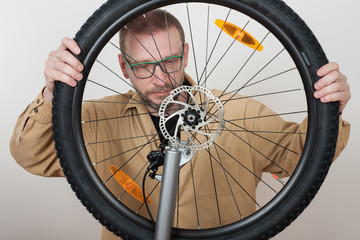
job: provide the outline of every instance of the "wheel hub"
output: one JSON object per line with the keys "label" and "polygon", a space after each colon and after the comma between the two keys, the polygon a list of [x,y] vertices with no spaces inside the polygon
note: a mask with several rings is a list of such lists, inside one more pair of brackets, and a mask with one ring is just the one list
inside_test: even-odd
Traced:
{"label": "wheel hub", "polygon": [[184,120],[183,126],[189,125],[192,126],[192,127],[197,125],[202,122],[202,120],[200,114],[200,110],[196,110],[191,108],[188,108],[188,109],[185,113],[181,115],[183,118],[183,122]]}
{"label": "wheel hub", "polygon": [[[201,86],[196,85],[194,86],[182,86],[174,89],[166,99],[164,99],[160,107],[159,113],[160,119],[160,129],[164,137],[169,140],[173,144],[177,144],[178,146],[190,148],[194,150],[201,150],[207,148],[212,145],[213,141],[221,135],[224,125],[224,109],[220,100],[214,96],[212,92],[206,88]],[[165,126],[168,120],[177,117],[177,122],[175,131],[169,131],[175,129],[169,129]],[[177,137],[177,135],[180,130],[183,135],[182,140],[185,136],[187,144],[185,146],[183,141],[180,141]],[[188,99],[188,102],[182,102],[177,99],[181,99],[180,96],[184,99]],[[171,111],[171,108],[174,109],[174,105],[177,111]],[[174,132],[173,136],[169,132]]]}

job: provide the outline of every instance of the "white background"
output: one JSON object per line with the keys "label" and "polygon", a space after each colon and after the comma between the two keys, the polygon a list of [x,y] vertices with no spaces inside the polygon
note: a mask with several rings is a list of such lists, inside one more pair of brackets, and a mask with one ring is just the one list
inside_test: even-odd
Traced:
{"label": "white background", "polygon": [[[99,0],[63,0],[59,1],[47,0],[16,0],[0,1],[0,62],[1,85],[0,164],[0,239],[9,240],[26,239],[30,240],[57,239],[99,239],[101,226],[90,215],[76,198],[65,179],[58,178],[49,179],[31,175],[16,164],[9,152],[9,140],[17,117],[36,96],[44,85],[43,68],[49,52],[57,47],[64,36],[72,37],[89,16],[103,3]],[[342,72],[346,74],[352,90],[352,98],[343,114],[345,119],[352,123],[351,135],[348,146],[331,168],[328,176],[318,195],[301,216],[289,227],[273,239],[279,240],[286,239],[325,239],[329,240],[342,239],[352,240],[359,239],[358,233],[360,208],[359,174],[360,166],[359,156],[360,128],[359,98],[360,82],[358,78],[359,64],[360,17],[358,12],[360,2],[356,0],[318,0],[314,1],[306,0],[288,1],[287,2],[305,21],[316,35],[330,60],[340,63]]]}

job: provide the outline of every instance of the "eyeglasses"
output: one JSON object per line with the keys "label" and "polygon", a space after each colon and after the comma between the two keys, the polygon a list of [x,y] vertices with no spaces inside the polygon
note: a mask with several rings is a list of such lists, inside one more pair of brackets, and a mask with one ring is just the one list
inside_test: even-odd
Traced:
{"label": "eyeglasses", "polygon": [[173,73],[179,71],[182,67],[182,62],[183,58],[184,48],[183,49],[181,55],[173,56],[165,58],[159,61],[149,62],[143,62],[134,64],[130,64],[128,60],[124,57],[125,60],[130,67],[136,77],[142,79],[151,77],[154,73],[157,66],[159,66],[161,70],[165,73]]}

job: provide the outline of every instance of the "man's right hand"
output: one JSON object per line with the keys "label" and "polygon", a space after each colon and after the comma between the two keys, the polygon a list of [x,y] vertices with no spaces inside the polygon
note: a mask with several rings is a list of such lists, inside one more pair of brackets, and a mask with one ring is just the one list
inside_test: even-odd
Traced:
{"label": "man's right hand", "polygon": [[77,81],[80,81],[83,77],[81,73],[83,69],[83,64],[73,55],[78,55],[81,51],[77,43],[72,39],[68,38],[64,38],[61,43],[61,44],[57,50],[50,52],[49,56],[46,62],[45,67],[44,73],[46,81],[46,87],[43,93],[44,98],[48,100],[48,101],[52,101],[53,97],[54,81],[60,81],[70,86],[74,87],[77,85]]}

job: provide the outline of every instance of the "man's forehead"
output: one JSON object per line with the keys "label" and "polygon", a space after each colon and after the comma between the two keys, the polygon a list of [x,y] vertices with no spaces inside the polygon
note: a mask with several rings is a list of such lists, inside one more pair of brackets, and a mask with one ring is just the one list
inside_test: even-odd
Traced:
{"label": "man's forehead", "polygon": [[181,38],[179,31],[174,27],[170,27],[169,31],[165,30],[158,30],[156,31],[137,34],[127,34],[125,40],[127,54],[132,55],[135,57],[143,57],[147,56],[156,55],[156,59],[159,55],[159,50],[162,55],[169,55],[161,57],[167,57],[171,55],[170,53],[177,54],[181,54],[183,44]]}

